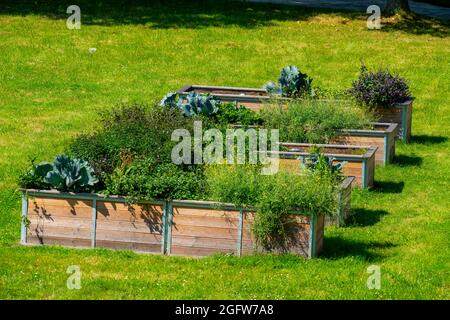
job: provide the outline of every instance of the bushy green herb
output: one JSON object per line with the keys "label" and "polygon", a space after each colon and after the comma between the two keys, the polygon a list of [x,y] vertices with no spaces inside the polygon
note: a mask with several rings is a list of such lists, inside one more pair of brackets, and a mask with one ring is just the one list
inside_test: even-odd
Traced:
{"label": "bushy green herb", "polygon": [[262,124],[262,120],[259,115],[259,114],[249,109],[244,106],[240,106],[233,103],[227,103],[221,105],[216,115],[216,121],[220,124],[226,125],[231,124],[239,124],[244,126],[257,125]]}
{"label": "bushy green herb", "polygon": [[295,100],[289,103],[287,107],[279,106],[274,106],[270,108],[264,109],[260,112],[265,127],[272,129],[280,129],[280,141],[285,141],[307,143],[328,143],[337,135],[337,130],[344,129],[362,129],[371,128],[371,123],[375,117],[367,111],[363,110],[354,106],[350,102],[342,101],[315,100],[307,99],[305,100]]}
{"label": "bushy green herb", "polygon": [[115,168],[121,166],[125,157],[129,163],[135,157],[145,158],[149,157],[159,162],[171,162],[171,151],[176,142],[171,141],[171,134],[176,129],[184,128],[192,132],[193,124],[193,119],[187,119],[178,110],[147,105],[137,104],[124,105],[102,114],[100,127],[95,133],[79,135],[70,144],[67,151],[70,155],[87,160],[91,163],[103,181],[105,176],[112,173]]}
{"label": "bushy green herb", "polygon": [[136,160],[130,165],[117,168],[108,178],[106,182],[106,189],[108,194],[117,194],[125,196],[132,200],[136,201],[140,200],[171,199],[197,199],[204,194],[205,185],[203,172],[200,166],[185,167],[171,163],[159,163],[153,159],[147,158],[148,159]]}
{"label": "bushy green herb", "polygon": [[316,175],[306,175],[302,176],[292,172],[280,172],[274,175],[260,175],[260,166],[242,165],[217,165],[207,168],[206,173],[210,198],[218,201],[235,203],[237,206],[248,207],[256,212],[253,230],[258,246],[268,250],[284,250],[293,238],[291,233],[291,222],[289,216],[293,211],[308,215],[335,215],[337,204],[335,189],[336,190],[335,182]]}

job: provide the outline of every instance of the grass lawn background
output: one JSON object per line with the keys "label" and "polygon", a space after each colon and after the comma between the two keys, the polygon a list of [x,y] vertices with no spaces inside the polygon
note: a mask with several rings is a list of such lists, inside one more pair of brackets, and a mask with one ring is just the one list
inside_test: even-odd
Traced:
{"label": "grass lawn background", "polygon": [[[124,5],[125,1],[97,2],[83,0],[76,3],[82,8],[81,30],[67,30],[65,9],[72,3],[61,1],[43,1],[38,5],[33,1],[2,1],[0,8],[0,299],[88,299],[103,298],[152,299],[193,298],[282,299],[449,299],[450,235],[450,140],[450,50],[449,25],[428,19],[388,19],[381,31],[367,31],[365,17],[355,13],[216,1],[168,1],[131,1],[132,5]],[[260,87],[269,80],[276,80],[281,67],[293,63],[313,78],[316,85],[332,89],[346,89],[358,73],[361,59],[371,68],[385,66],[407,78],[414,96],[412,144],[397,143],[397,164],[376,168],[376,187],[370,191],[355,190],[351,201],[355,216],[351,227],[326,229],[323,256],[309,261],[293,256],[257,256],[241,258],[218,256],[201,259],[137,254],[125,251],[67,249],[55,247],[24,247],[18,245],[20,228],[20,194],[16,192],[16,177],[29,165],[29,159],[52,160],[75,134],[95,129],[97,112],[122,102],[159,100],[164,94],[187,84],[202,84],[253,87]],[[367,290],[367,266],[373,264],[381,266],[381,290]],[[80,265],[82,290],[68,290],[66,268],[71,265]],[[95,53],[88,52],[91,47],[98,48]]]}

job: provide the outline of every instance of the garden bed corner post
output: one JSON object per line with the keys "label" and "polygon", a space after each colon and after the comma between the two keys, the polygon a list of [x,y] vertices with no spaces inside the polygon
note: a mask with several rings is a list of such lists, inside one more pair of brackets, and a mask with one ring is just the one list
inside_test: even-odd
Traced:
{"label": "garden bed corner post", "polygon": [[91,235],[91,247],[94,248],[96,247],[96,240],[97,222],[97,200],[98,199],[94,198],[92,200],[92,216]]}
{"label": "garden bed corner post", "polygon": [[316,250],[316,238],[317,216],[315,215],[311,215],[310,220],[310,225],[309,244],[309,248],[308,257],[311,258],[315,257],[317,255]]}
{"label": "garden bed corner post", "polygon": [[26,191],[22,191],[22,203],[21,222],[21,244],[26,244],[27,240],[27,231],[28,203],[28,195]]}

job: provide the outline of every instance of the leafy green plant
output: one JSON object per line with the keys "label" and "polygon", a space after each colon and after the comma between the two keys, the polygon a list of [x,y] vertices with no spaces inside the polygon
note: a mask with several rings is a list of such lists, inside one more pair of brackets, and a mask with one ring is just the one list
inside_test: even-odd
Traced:
{"label": "leafy green plant", "polygon": [[220,124],[226,125],[231,124],[239,124],[244,126],[257,125],[262,124],[262,120],[259,115],[259,114],[249,109],[244,106],[240,106],[233,103],[225,103],[220,106],[218,111],[216,115],[216,121]]}
{"label": "leafy green plant", "polygon": [[185,116],[190,117],[198,115],[211,116],[217,113],[221,103],[219,98],[209,94],[203,94],[195,92],[190,92],[186,98],[187,102],[183,102],[183,99],[179,97],[178,93],[169,93],[161,100],[160,105],[165,107],[172,108],[178,108],[182,111]]}
{"label": "leafy green plant", "polygon": [[339,182],[343,180],[343,175],[342,171],[343,167],[348,163],[346,161],[334,164],[335,158],[326,156],[322,152],[318,151],[311,156],[306,158],[302,164],[305,169],[311,174],[320,178],[328,179]]}
{"label": "leafy green plant", "polygon": [[[58,155],[52,163],[43,162],[32,167],[28,174],[31,182],[44,183],[40,186],[48,187],[63,191],[73,191],[78,192],[94,186],[98,181],[93,168],[89,164],[88,162],[80,159],[73,159],[65,155]],[[24,185],[24,187],[30,187],[30,185]]]}
{"label": "leafy green plant", "polygon": [[135,160],[131,165],[119,167],[109,176],[106,182],[106,191],[110,194],[117,194],[126,196],[133,201],[144,200],[167,199],[197,199],[204,194],[205,185],[203,172],[201,166],[187,166],[185,167],[171,163],[159,163],[151,158]]}
{"label": "leafy green plant", "polygon": [[370,108],[375,108],[379,107],[384,108],[389,108],[399,103],[402,103],[410,99],[411,95],[409,88],[405,80],[397,75],[391,74],[389,70],[379,70],[376,72],[370,72],[364,64],[362,64],[359,77],[357,80],[352,83],[352,87],[349,92],[359,103]]}
{"label": "leafy green plant", "polygon": [[[67,149],[67,153],[71,156],[84,159],[90,162],[98,174],[103,186],[106,176],[112,173],[114,169],[122,165],[124,156],[130,157],[151,158],[160,163],[171,162],[171,151],[176,142],[171,140],[172,132],[176,129],[183,128],[192,132],[194,119],[186,118],[176,109],[154,106],[149,106],[137,103],[122,105],[100,115],[100,126],[95,132],[80,135],[73,139]],[[205,118],[202,125],[207,126],[208,122]]]}
{"label": "leafy green plant", "polygon": [[300,99],[289,103],[287,107],[275,106],[261,110],[260,115],[265,127],[269,129],[279,129],[280,137],[281,141],[286,141],[304,143],[327,143],[332,141],[334,137],[338,134],[337,130],[348,129],[368,129],[372,127],[371,122],[376,119],[371,112],[356,107],[348,101],[343,101]]}
{"label": "leafy green plant", "polygon": [[312,83],[312,79],[308,77],[308,75],[301,72],[299,70],[296,66],[287,66],[281,70],[280,75],[278,80],[278,84],[271,82],[264,85],[263,88],[270,94],[280,95],[284,97],[314,96],[314,91],[311,84]]}
{"label": "leafy green plant", "polygon": [[269,176],[260,174],[260,167],[255,165],[217,165],[206,168],[206,173],[209,198],[219,201],[233,203],[240,207],[246,207],[250,210],[255,211],[255,218],[252,230],[258,246],[266,250],[283,251],[294,238],[292,231],[292,222],[290,216],[294,212],[309,215],[316,215],[320,214],[331,215],[336,214],[337,200],[335,192],[335,182],[318,176],[308,175],[302,176],[292,172],[282,172]]}

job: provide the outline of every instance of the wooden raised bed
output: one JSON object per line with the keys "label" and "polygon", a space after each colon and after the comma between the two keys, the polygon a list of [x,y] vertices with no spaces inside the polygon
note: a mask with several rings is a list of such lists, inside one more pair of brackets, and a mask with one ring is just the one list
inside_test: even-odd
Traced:
{"label": "wooden raised bed", "polygon": [[[251,232],[254,213],[234,206],[230,204],[198,201],[155,201],[136,204],[128,204],[125,198],[113,196],[108,197],[96,194],[66,193],[50,190],[24,190],[22,201],[22,214],[21,243],[35,245],[58,245],[74,247],[125,249],[141,252],[175,255],[205,256],[218,253],[241,255],[253,253],[255,249],[254,241]],[[290,241],[284,251],[293,253],[309,258],[317,256],[323,248],[324,215],[315,216],[291,214]]]}
{"label": "wooden raised bed", "polygon": [[[197,85],[186,85],[176,92],[184,99],[190,92],[205,93],[209,93],[219,98],[224,102],[229,102],[244,106],[249,109],[254,111],[258,111],[264,107],[264,105],[270,103],[274,98],[269,95],[264,89],[251,88],[228,87]],[[279,98],[276,100],[290,100],[287,98]]]}
{"label": "wooden raised bed", "polygon": [[347,129],[338,131],[338,136],[333,139],[333,143],[366,146],[376,146],[377,148],[375,155],[375,163],[382,165],[388,164],[393,161],[395,154],[395,140],[398,133],[398,123],[373,123],[374,129],[372,130]]}
{"label": "wooden raised bed", "polygon": [[412,105],[414,98],[412,98],[407,101],[403,103],[398,104],[391,108],[377,108],[374,110],[376,115],[379,117],[379,122],[390,123],[398,123],[399,127],[397,138],[408,144],[411,137],[412,115]]}
{"label": "wooden raised bed", "polygon": [[355,176],[356,185],[364,188],[368,188],[372,187],[374,183],[375,161],[375,153],[378,147],[372,146],[338,145],[330,144],[318,144],[296,143],[280,143],[280,146],[290,151],[268,152],[269,156],[276,155],[279,159],[279,165],[280,169],[297,170],[301,169],[301,164],[308,158],[314,155],[311,150],[313,147],[320,147],[322,153],[327,156],[335,158],[335,163],[348,162],[343,168],[343,176]]}

